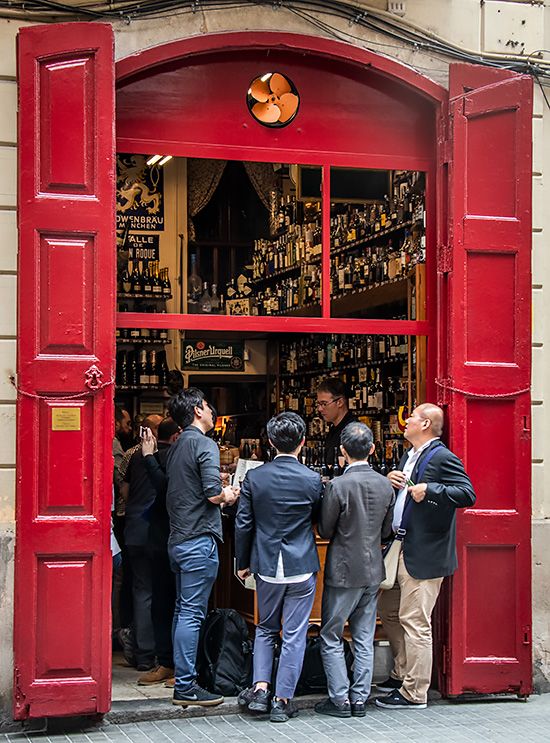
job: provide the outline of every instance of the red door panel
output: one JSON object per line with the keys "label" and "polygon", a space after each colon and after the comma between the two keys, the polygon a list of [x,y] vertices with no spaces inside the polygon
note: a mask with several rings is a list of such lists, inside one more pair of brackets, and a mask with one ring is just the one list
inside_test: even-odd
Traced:
{"label": "red door panel", "polygon": [[441,687],[445,694],[512,691],[522,694],[532,691],[530,631],[531,618],[530,539],[531,526],[530,395],[531,349],[530,345],[531,249],[531,147],[532,79],[508,73],[504,79],[490,79],[482,70],[476,86],[475,68],[469,65],[451,65],[451,91],[468,91],[450,101],[449,226],[451,256],[442,285],[446,298],[446,316],[440,319],[447,329],[446,368],[445,378],[439,380],[441,400],[452,408],[451,448],[462,458],[476,490],[477,504],[459,515],[457,542],[459,565],[444,599],[447,626]]}
{"label": "red door panel", "polygon": [[105,24],[71,24],[23,28],[18,37],[19,121],[19,258],[17,463],[18,467],[14,637],[14,718],[103,713],[110,707],[110,599],[111,557],[109,535],[111,500],[115,279],[114,254],[114,73],[112,28]]}

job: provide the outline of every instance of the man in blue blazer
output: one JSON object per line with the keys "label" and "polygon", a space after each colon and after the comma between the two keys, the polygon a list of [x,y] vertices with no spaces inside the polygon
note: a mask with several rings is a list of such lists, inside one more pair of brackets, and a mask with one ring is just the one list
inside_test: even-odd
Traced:
{"label": "man in blue blazer", "polygon": [[259,618],[254,645],[253,687],[239,694],[239,703],[252,711],[265,712],[269,710],[269,692],[275,647],[282,628],[282,645],[270,715],[271,722],[284,722],[298,714],[298,708],[292,699],[302,668],[308,625],[316,588],[316,574],[320,567],[312,525],[317,520],[322,489],[321,477],[297,461],[305,439],[305,423],[296,413],[284,412],[270,420],[267,425],[267,435],[277,454],[273,461],[248,472],[242,484],[235,528],[235,546],[238,574],[241,579],[255,574]]}
{"label": "man in blue blazer", "polygon": [[378,612],[389,641],[394,659],[394,667],[390,677],[384,682],[377,684],[378,689],[390,693],[375,702],[382,708],[424,709],[427,705],[427,696],[432,670],[432,648],[431,617],[444,577],[453,574],[457,567],[456,542],[456,512],[458,508],[470,507],[475,504],[475,495],[472,484],[459,458],[447,449],[440,439],[443,428],[443,411],[436,405],[425,403],[416,408],[406,422],[404,436],[413,445],[402,459],[398,469],[389,473],[388,478],[398,492],[394,511],[393,528],[395,532],[400,526],[406,506],[406,532],[400,557],[396,584],[392,589],[381,593],[378,605]]}

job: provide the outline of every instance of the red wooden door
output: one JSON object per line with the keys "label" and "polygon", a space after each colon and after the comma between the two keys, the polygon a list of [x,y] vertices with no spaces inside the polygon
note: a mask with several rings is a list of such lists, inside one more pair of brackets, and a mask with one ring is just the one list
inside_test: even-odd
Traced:
{"label": "red wooden door", "polygon": [[105,24],[71,24],[22,28],[18,40],[19,120],[19,255],[17,478],[17,541],[15,575],[14,718],[103,713],[110,707],[110,602],[111,558],[109,536],[112,470],[114,322],[115,295],[114,236],[114,70],[112,29]]}
{"label": "red wooden door", "polygon": [[449,137],[449,253],[440,263],[440,291],[448,313],[442,319],[439,380],[441,400],[452,408],[450,446],[463,460],[477,492],[476,506],[460,514],[457,541],[459,567],[446,594],[447,605],[442,690],[449,696],[471,691],[486,693],[512,691],[522,695],[531,692],[531,462],[530,456],[531,286],[531,175],[532,78],[466,65],[452,65]]}

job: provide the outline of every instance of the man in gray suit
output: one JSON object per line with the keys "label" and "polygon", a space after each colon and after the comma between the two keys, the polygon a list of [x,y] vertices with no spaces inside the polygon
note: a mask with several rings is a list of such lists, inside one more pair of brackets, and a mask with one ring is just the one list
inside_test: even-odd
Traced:
{"label": "man in gray suit", "polygon": [[[366,701],[370,693],[373,667],[373,641],[376,622],[377,597],[379,586],[385,575],[381,551],[381,539],[390,536],[395,495],[386,478],[372,470],[367,460],[368,455],[374,450],[372,431],[364,423],[352,422],[341,433],[341,451],[348,465],[343,475],[332,480],[327,486],[322,503],[318,532],[322,538],[330,539],[326,558],[322,605],[321,652],[327,679],[329,698],[314,705],[317,713],[339,717],[364,716]],[[342,636],[346,621],[349,621],[355,655],[353,682],[350,686],[345,660]]]}

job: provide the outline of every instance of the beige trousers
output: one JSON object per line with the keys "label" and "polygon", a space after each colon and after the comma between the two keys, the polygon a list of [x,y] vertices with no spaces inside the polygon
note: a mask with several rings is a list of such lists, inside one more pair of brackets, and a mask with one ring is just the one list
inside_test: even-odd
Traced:
{"label": "beige trousers", "polygon": [[395,586],[388,591],[381,591],[378,603],[378,613],[389,641],[395,665],[390,676],[403,682],[400,690],[403,696],[410,701],[420,703],[426,702],[432,671],[432,639],[431,616],[444,578],[417,580],[409,575],[401,553],[399,560],[398,574]]}

